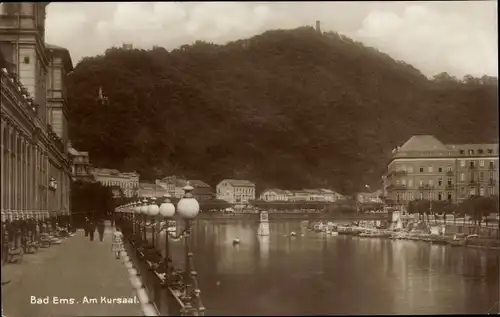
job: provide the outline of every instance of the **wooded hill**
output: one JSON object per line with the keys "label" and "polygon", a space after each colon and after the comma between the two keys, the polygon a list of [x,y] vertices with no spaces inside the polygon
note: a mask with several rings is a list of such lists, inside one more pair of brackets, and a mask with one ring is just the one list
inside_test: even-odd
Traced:
{"label": "wooded hill", "polygon": [[[329,187],[346,194],[362,189],[363,184],[378,185],[392,149],[401,144],[414,134],[432,134],[444,142],[459,143],[497,141],[497,79],[489,77],[456,79],[444,73],[430,80],[414,67],[336,33],[320,34],[308,27],[291,30],[269,31],[251,38],[222,45],[199,42],[168,52],[164,49],[137,50],[108,49],[104,55],[83,59],[69,77],[70,136],[76,148],[90,152],[94,165],[128,171],[137,170],[145,180],[173,174],[206,181],[213,185],[225,178],[247,179],[256,182],[260,189],[270,187],[291,189]],[[103,103],[98,97],[99,86],[107,98]]]}

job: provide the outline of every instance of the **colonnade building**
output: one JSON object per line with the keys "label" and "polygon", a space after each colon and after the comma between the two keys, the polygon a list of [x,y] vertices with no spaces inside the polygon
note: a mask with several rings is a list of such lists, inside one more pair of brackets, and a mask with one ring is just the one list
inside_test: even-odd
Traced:
{"label": "colonnade building", "polygon": [[31,215],[35,212],[47,216],[70,214],[71,161],[68,151],[67,114],[65,78],[72,69],[72,63],[69,53],[66,49],[45,43],[45,14],[47,2],[32,3],[22,2],[12,3],[2,2],[0,6],[0,46],[1,110],[1,205],[2,215],[7,214],[14,217]]}
{"label": "colonnade building", "polygon": [[95,168],[93,171],[93,176],[95,181],[99,182],[104,186],[110,187],[118,189],[122,193],[115,193],[115,197],[121,196],[130,198],[138,196],[139,184],[139,174],[135,172],[121,172],[115,169],[99,168]]}

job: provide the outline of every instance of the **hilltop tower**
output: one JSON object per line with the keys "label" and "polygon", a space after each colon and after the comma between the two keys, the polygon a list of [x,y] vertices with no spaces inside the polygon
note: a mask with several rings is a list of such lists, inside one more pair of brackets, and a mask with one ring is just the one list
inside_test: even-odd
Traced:
{"label": "hilltop tower", "polygon": [[321,34],[321,31],[320,22],[318,19],[316,22],[316,31]]}

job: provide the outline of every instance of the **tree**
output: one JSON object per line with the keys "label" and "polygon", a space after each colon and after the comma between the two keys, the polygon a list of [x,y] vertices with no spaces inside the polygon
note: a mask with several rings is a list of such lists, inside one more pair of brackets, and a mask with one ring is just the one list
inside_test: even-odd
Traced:
{"label": "tree", "polygon": [[91,217],[95,219],[107,218],[114,211],[115,205],[113,199],[113,195],[110,188],[102,186],[99,182],[87,182],[77,181],[72,183],[71,188],[71,200],[72,212],[74,221],[79,222],[83,221],[85,216]]}
{"label": "tree", "polygon": [[480,84],[481,82],[482,81],[478,78],[476,78],[471,75],[465,75],[463,78],[462,82],[466,84]]}
{"label": "tree", "polygon": [[455,77],[450,75],[446,72],[443,72],[433,76],[433,80],[440,83],[458,83],[458,79]]}
{"label": "tree", "polygon": [[483,220],[483,218],[488,216],[489,214],[498,212],[498,200],[493,196],[488,197],[478,196],[472,196],[465,200],[460,204],[458,208],[460,213],[465,215],[469,215],[477,226],[480,226]]}
{"label": "tree", "polygon": [[226,200],[214,199],[212,200],[204,200],[200,201],[200,209],[205,212],[207,212],[211,210],[212,209],[220,210],[224,210],[227,208],[231,207],[231,203],[230,205]]}

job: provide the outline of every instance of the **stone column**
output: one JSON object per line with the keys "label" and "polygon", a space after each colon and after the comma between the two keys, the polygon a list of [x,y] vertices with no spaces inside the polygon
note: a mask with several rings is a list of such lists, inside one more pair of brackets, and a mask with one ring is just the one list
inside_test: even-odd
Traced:
{"label": "stone column", "polygon": [[13,129],[13,154],[12,158],[13,170],[13,190],[11,194],[12,205],[11,208],[17,212],[18,208],[18,203],[17,199],[18,195],[18,161],[19,153],[18,155],[19,147],[18,135],[17,130]]}
{"label": "stone column", "polygon": [[26,171],[25,164],[26,150],[25,152],[26,146],[24,145],[26,145],[24,137],[22,137],[21,140],[21,146],[20,167],[20,188],[19,186],[20,193],[19,197],[20,201],[20,210],[23,211],[25,210],[25,196],[26,190],[25,177]]}
{"label": "stone column", "polygon": [[49,202],[49,198],[50,190],[48,190],[49,181],[50,177],[49,161],[48,158],[47,153],[44,153],[43,159],[44,173],[43,180],[46,188],[44,197],[45,199],[45,209],[50,212],[51,211]]}
{"label": "stone column", "polygon": [[34,154],[34,150],[33,143],[32,141],[29,145],[29,184],[30,188],[29,195],[29,208],[32,212],[33,211],[35,210],[34,199],[34,186],[33,188],[34,182],[34,174],[33,170],[34,166],[34,159],[33,161]]}
{"label": "stone column", "polygon": [[25,164],[24,162],[25,170],[25,210],[29,211],[30,209],[30,166],[29,162],[30,154],[29,148],[30,144],[30,140],[28,138],[25,145]]}
{"label": "stone column", "polygon": [[6,163],[6,180],[7,186],[5,189],[5,198],[6,196],[5,203],[6,209],[9,210],[11,209],[11,202],[10,204],[12,186],[11,173],[12,173],[11,156],[12,147],[11,128],[9,124],[7,124],[7,128],[6,133],[7,133],[6,140],[7,144]]}
{"label": "stone column", "polygon": [[39,208],[37,201],[37,190],[38,186],[37,181],[37,163],[36,158],[37,160],[37,155],[36,138],[32,146],[32,193],[33,209],[38,212]]}
{"label": "stone column", "polygon": [[35,142],[34,147],[34,197],[35,209],[39,211],[41,210],[39,202],[39,173],[38,175],[39,169],[39,152],[37,144]]}
{"label": "stone column", "polygon": [[1,133],[1,160],[0,164],[1,166],[0,175],[1,179],[0,190],[0,208],[2,212],[3,212],[5,208],[4,204],[5,198],[4,192],[5,194],[5,189],[7,185],[5,181],[5,171],[4,166],[6,162],[5,161],[5,153],[7,144],[4,142],[6,134],[4,120],[1,120],[1,127],[0,125]]}
{"label": "stone column", "polygon": [[32,149],[32,141],[30,140],[27,145],[27,208],[31,213],[33,210],[32,189],[33,182],[32,165],[32,154],[33,156]]}

